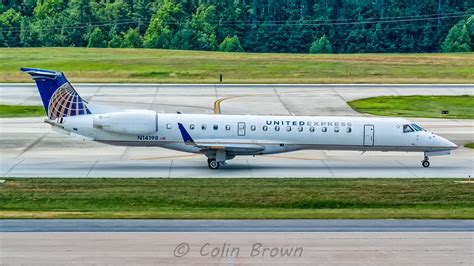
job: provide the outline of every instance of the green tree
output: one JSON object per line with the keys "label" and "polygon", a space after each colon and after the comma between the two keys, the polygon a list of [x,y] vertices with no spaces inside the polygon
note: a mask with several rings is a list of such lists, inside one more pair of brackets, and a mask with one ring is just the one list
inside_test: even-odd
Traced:
{"label": "green tree", "polygon": [[313,54],[319,53],[317,54],[326,53],[332,53],[332,46],[330,42],[327,38],[326,35],[323,35],[323,36],[316,40],[312,42],[309,52]]}
{"label": "green tree", "polygon": [[38,0],[36,6],[34,10],[35,18],[40,19],[45,19],[45,18],[53,16],[62,12],[64,8],[65,5],[64,0]]}
{"label": "green tree", "polygon": [[37,37],[36,41],[38,42],[38,46],[48,46],[52,47],[57,46],[67,46],[68,41],[66,35],[62,34],[62,30],[61,27],[68,24],[68,17],[58,16],[50,16],[40,20],[36,20],[33,24],[33,28],[36,32],[35,34]]}
{"label": "green tree", "polygon": [[[75,46],[85,46],[89,44],[89,39],[91,32],[88,32],[88,28],[87,25],[94,21],[94,18],[92,14],[92,8],[90,4],[91,0],[69,0],[69,2],[66,10],[63,11],[64,16],[68,18],[66,26],[68,28],[62,33],[66,38],[68,45]],[[102,46],[93,46],[96,47],[103,47],[102,44],[98,44]]]}
{"label": "green tree", "polygon": [[134,29],[130,28],[124,35],[123,40],[121,46],[123,48],[138,48],[143,47],[143,41],[138,31],[138,29]]}
{"label": "green tree", "polygon": [[466,21],[466,25],[469,32],[470,38],[470,45],[471,51],[474,51],[474,15],[471,15]]}
{"label": "green tree", "polygon": [[39,45],[37,41],[38,40],[37,31],[33,29],[33,25],[31,22],[30,18],[26,17],[24,17],[21,24],[21,29],[19,37],[20,38],[21,46],[24,47],[32,47],[37,46]]}
{"label": "green tree", "polygon": [[99,48],[107,47],[107,43],[104,35],[102,31],[99,27],[96,27],[93,31],[89,33],[88,38],[88,42],[87,47],[101,47]]}
{"label": "green tree", "polygon": [[449,32],[442,46],[442,52],[467,52],[471,51],[470,42],[471,42],[468,29],[465,21],[462,21],[452,27]]}
{"label": "green tree", "polygon": [[37,4],[37,0],[22,0],[20,5],[18,9],[19,12],[25,16],[29,17],[31,18],[34,14],[34,10]]}
{"label": "green tree", "polygon": [[216,31],[216,26],[213,22],[216,18],[216,10],[215,6],[211,5],[206,7],[202,6],[198,7],[196,13],[192,15],[191,24],[191,29],[195,35],[195,39],[191,45],[193,49],[200,50],[216,50],[217,46]]}
{"label": "green tree", "polygon": [[[130,13],[131,13],[129,5],[123,0],[117,0],[113,1],[105,0],[101,0],[99,1],[90,1],[91,12],[92,14],[90,18],[87,18],[91,23],[100,24],[101,30],[109,35],[107,39],[111,39],[117,34],[127,31],[130,27],[134,25],[134,17],[131,17]],[[86,23],[90,23],[87,20]]]}
{"label": "green tree", "polygon": [[84,40],[81,38],[77,40],[70,38],[69,34],[72,27],[76,26],[76,20],[68,15],[67,2],[64,0],[38,0],[34,12],[34,19],[32,20],[31,29],[35,32],[30,36],[34,36],[35,40],[34,46],[62,46],[77,45],[81,46],[85,44]]}
{"label": "green tree", "polygon": [[9,9],[0,15],[0,32],[2,33],[2,37],[0,41],[0,47],[5,47],[20,46],[20,41],[19,34],[20,32],[22,19],[21,14],[13,9]]}
{"label": "green tree", "polygon": [[[460,0],[446,1],[432,0],[416,1],[407,6],[407,1],[367,0],[341,0],[333,1],[297,0],[246,1],[228,0],[84,0],[13,0],[0,2],[0,17],[11,16],[3,21],[0,39],[0,46],[87,46],[90,32],[98,26],[107,37],[103,39],[110,40],[116,37],[112,45],[121,44],[124,35],[130,28],[138,30],[139,35],[143,37],[146,47],[209,50],[218,49],[217,45],[228,36],[237,36],[245,51],[258,52],[281,52],[302,53],[307,52],[314,40],[325,34],[334,53],[389,52],[436,52],[442,50],[443,42],[447,39],[445,48],[449,50],[466,50],[466,32],[461,25],[447,38],[450,30],[460,19],[464,20],[470,41],[469,48],[474,49],[474,21],[472,0]],[[448,16],[433,16],[436,14],[452,14]],[[15,18],[18,13],[22,20]]]}
{"label": "green tree", "polygon": [[164,0],[162,6],[158,9],[156,13],[151,20],[148,28],[145,33],[144,40],[145,47],[152,48],[171,48],[171,45],[173,38],[174,33],[179,29],[180,23],[180,19],[184,17],[184,13],[181,4],[178,4],[171,0]]}
{"label": "green tree", "polygon": [[120,48],[122,45],[123,39],[120,34],[115,34],[112,39],[108,42],[108,47],[111,48]]}
{"label": "green tree", "polygon": [[242,46],[241,45],[239,38],[236,36],[231,37],[227,36],[222,42],[219,46],[219,51],[226,52],[242,52],[244,51]]}

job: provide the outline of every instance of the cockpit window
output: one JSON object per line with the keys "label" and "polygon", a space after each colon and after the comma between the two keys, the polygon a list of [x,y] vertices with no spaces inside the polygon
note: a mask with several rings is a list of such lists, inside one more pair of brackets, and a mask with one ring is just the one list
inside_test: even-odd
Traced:
{"label": "cockpit window", "polygon": [[414,132],[415,130],[409,125],[403,125],[403,132],[405,133]]}
{"label": "cockpit window", "polygon": [[417,131],[423,131],[425,130],[421,127],[415,124],[411,124],[412,127]]}

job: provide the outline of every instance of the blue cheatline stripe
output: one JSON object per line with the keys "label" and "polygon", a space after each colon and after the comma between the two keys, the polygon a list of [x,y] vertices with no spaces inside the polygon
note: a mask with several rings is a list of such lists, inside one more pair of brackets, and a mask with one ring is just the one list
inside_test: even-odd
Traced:
{"label": "blue cheatline stripe", "polygon": [[186,144],[195,144],[194,140],[192,138],[181,123],[178,123],[178,127],[181,133],[183,140]]}

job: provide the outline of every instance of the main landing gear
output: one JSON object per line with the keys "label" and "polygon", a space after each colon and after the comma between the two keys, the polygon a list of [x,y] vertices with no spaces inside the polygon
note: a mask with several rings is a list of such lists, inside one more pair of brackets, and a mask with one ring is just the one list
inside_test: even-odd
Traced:
{"label": "main landing gear", "polygon": [[220,168],[226,166],[226,160],[234,159],[235,155],[228,155],[225,150],[218,150],[214,152],[216,153],[211,153],[206,155],[208,158],[208,167],[213,170],[219,169]]}
{"label": "main landing gear", "polygon": [[220,162],[216,161],[216,159],[208,159],[208,167],[213,170],[214,170],[218,169],[227,165],[228,164],[224,161]]}
{"label": "main landing gear", "polygon": [[217,159],[208,159],[208,167],[213,170],[219,169],[219,168],[221,165],[221,163],[217,161],[215,160]]}
{"label": "main landing gear", "polygon": [[424,158],[424,160],[422,162],[422,166],[426,168],[428,168],[430,165],[429,159],[427,155],[425,153]]}

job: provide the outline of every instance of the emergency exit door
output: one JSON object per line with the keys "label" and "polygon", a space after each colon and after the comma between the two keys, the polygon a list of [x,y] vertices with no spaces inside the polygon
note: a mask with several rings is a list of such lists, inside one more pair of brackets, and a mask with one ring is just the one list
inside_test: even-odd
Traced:
{"label": "emergency exit door", "polygon": [[245,136],[246,127],[245,122],[239,122],[238,125],[238,136]]}
{"label": "emergency exit door", "polygon": [[374,144],[374,126],[372,125],[364,125],[364,146],[373,146]]}

